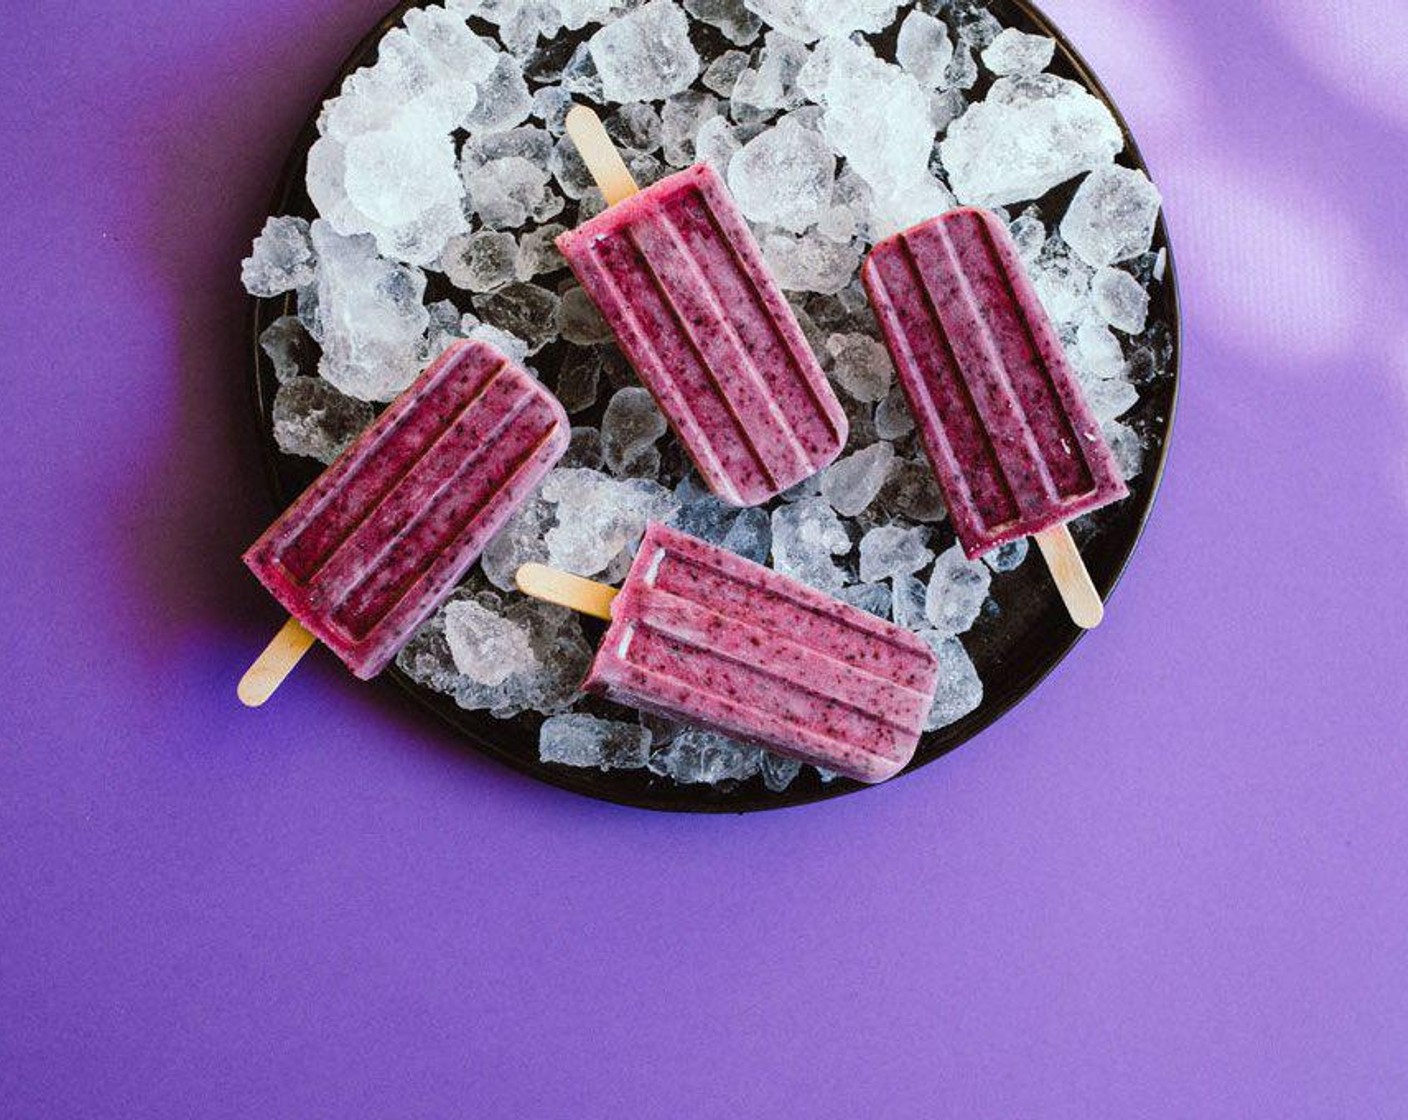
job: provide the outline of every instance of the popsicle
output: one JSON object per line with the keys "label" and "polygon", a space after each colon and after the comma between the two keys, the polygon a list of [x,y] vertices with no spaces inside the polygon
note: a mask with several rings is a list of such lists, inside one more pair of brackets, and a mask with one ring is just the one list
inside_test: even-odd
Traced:
{"label": "popsicle", "polygon": [[812,475],[835,459],[847,439],[846,417],[743,217],[715,170],[700,163],[639,192],[595,114],[579,105],[568,116],[567,129],[611,205],[605,212],[557,238],[557,245],[614,332],[621,347],[695,463],[706,484],[720,499],[735,505],[757,505]]}
{"label": "popsicle", "polygon": [[938,687],[938,662],[931,648],[915,635],[780,574],[675,529],[654,522],[647,530],[621,591],[533,564],[520,568],[517,581],[524,592],[608,619],[610,623],[583,685],[584,690],[650,712],[751,742],[871,784],[897,774],[911,760]]}
{"label": "popsicle", "polygon": [[957,535],[970,559],[1007,542],[1034,534],[1075,622],[1088,628],[1099,623],[1104,609],[1066,526],[1068,520],[1127,496],[1126,485],[1004,223],[990,212],[964,207],[925,222],[877,244],[861,271],[927,454],[942,488]]}
{"label": "popsicle", "polygon": [[571,426],[560,404],[526,371],[487,343],[456,342],[380,415],[243,556],[247,566],[293,616],[241,683],[240,698],[253,707],[264,701],[315,639],[323,641],[360,679],[375,676],[460,579],[491,538],[566,450]]}

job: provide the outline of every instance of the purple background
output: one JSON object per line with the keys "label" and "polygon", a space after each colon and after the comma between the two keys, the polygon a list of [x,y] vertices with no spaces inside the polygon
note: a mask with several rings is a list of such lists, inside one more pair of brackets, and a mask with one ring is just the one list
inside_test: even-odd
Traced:
{"label": "purple background", "polygon": [[244,302],[236,274],[291,140],[331,74],[388,0],[100,3],[32,4],[0,40],[3,464],[10,523],[0,537],[9,658],[0,688],[0,1115],[14,1118],[596,1116],[1375,1118],[1408,1116],[1408,718],[1403,563],[1408,540],[1408,313],[1402,185],[1408,177],[1408,11],[1399,4],[1228,4],[1223,0],[1048,0],[1128,114],[1166,195],[1188,309],[1183,406],[1162,499],[1106,623],[1022,707],[954,756],[884,790],[806,809],[742,818],[673,818],[599,804],[532,782],[472,753],[387,687],[359,686],[322,653],[260,714],[239,709],[232,685],[279,617],[236,558],[270,516],[245,394]]}

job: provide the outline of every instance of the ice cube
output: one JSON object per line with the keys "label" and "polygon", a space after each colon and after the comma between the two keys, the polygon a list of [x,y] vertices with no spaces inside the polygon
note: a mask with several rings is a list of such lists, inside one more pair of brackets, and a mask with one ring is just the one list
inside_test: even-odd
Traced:
{"label": "ice cube", "polygon": [[487,292],[502,286],[515,278],[515,267],[518,251],[518,245],[512,233],[481,231],[466,235],[459,235],[449,241],[441,257],[440,269],[455,286],[471,292]]}
{"label": "ice cube", "polygon": [[1142,171],[1111,165],[1093,171],[1080,185],[1061,223],[1062,237],[1081,258],[1096,268],[1115,264],[1138,256],[1149,249],[1161,204],[1161,195]]}
{"label": "ice cube", "polygon": [[595,33],[590,40],[590,51],[599,73],[605,98],[615,102],[659,100],[686,89],[700,72],[701,60],[689,39],[689,22],[683,10],[670,0],[649,0],[643,6],[608,23]]}
{"label": "ice cube", "polygon": [[723,548],[756,563],[765,564],[771,550],[772,537],[771,520],[769,514],[761,508],[753,507],[741,511],[735,518],[720,542]]}
{"label": "ice cube", "polygon": [[742,0],[683,0],[686,11],[696,19],[719,29],[728,40],[739,46],[747,45],[756,39],[761,28],[761,22],[757,15],[747,8]]}
{"label": "ice cube", "polygon": [[777,508],[772,513],[772,550],[774,567],[779,571],[823,591],[835,591],[846,584],[846,574],[832,557],[849,553],[852,545],[844,527],[826,500],[807,498]]}
{"label": "ice cube", "polygon": [[1113,420],[1125,414],[1138,403],[1138,392],[1132,384],[1122,378],[1099,379],[1086,385],[1086,394],[1088,402],[1097,421],[1103,422]]}
{"label": "ice cube", "polygon": [[822,474],[822,492],[825,499],[838,512],[847,517],[857,516],[870,506],[879,493],[886,480],[895,456],[893,446],[881,440],[833,463]]}
{"label": "ice cube", "polygon": [[818,221],[830,201],[835,178],[836,159],[825,140],[817,133],[804,128],[789,119],[768,129],[744,146],[731,160],[728,171],[729,185],[744,215],[752,221],[775,225],[798,234]]}
{"label": "ice cube", "polygon": [[708,542],[721,545],[738,514],[738,510],[724,502],[705,488],[691,471],[677,485],[674,492],[678,508],[671,522],[674,527]]}
{"label": "ice cube", "polygon": [[882,400],[890,390],[893,377],[893,366],[887,350],[881,343],[864,334],[837,334],[829,336],[826,348],[832,359],[830,378],[855,400],[872,403]]}
{"label": "ice cube", "polygon": [[530,356],[556,337],[559,296],[534,284],[515,281],[491,293],[476,295],[473,300],[477,311],[485,322],[521,339],[527,344]]}
{"label": "ice cube", "polygon": [[927,545],[930,531],[921,526],[908,529],[891,525],[883,525],[869,530],[860,541],[860,579],[865,583],[874,583],[895,575],[911,575],[921,570],[934,560],[935,554]]}
{"label": "ice cube", "polygon": [[716,57],[705,70],[702,81],[705,87],[722,98],[730,98],[741,74],[749,67],[749,55],[742,51],[731,50],[723,53]]}
{"label": "ice cube", "polygon": [[933,16],[918,10],[912,10],[902,23],[896,47],[896,61],[926,89],[936,89],[945,85],[945,75],[953,54],[953,44],[945,24]]}
{"label": "ice cube", "polygon": [[422,302],[426,280],[421,270],[384,259],[377,254],[375,240],[369,236],[345,237],[338,234],[325,219],[314,221],[309,232],[319,260],[316,294],[316,331],[309,331],[322,342],[319,373],[341,391],[361,400],[388,401],[408,385],[420,371],[422,339],[429,324],[429,314]]}
{"label": "ice cube", "polygon": [[1080,85],[1051,74],[1010,76],[996,81],[985,100],[974,105],[950,127],[939,148],[950,185],[960,202],[982,206],[1001,206],[1036,198],[1083,173],[1109,164],[1124,145],[1122,133],[1109,109]]}
{"label": "ice cube", "polygon": [[449,602],[444,612],[446,637],[457,672],[478,683],[493,686],[500,685],[512,675],[530,670],[536,664],[527,629],[473,600]]}
{"label": "ice cube", "polygon": [[610,341],[613,336],[611,329],[604,320],[592,300],[580,286],[572,286],[562,294],[558,310],[558,331],[564,340],[580,346],[589,346]]}
{"label": "ice cube", "polygon": [[1029,542],[1027,538],[1020,538],[990,551],[981,558],[994,573],[1003,573],[1015,570],[1025,561],[1029,551]]}
{"label": "ice cube", "polygon": [[1117,420],[1110,420],[1102,425],[1102,432],[1110,447],[1125,481],[1131,481],[1142,471],[1145,452],[1144,440],[1133,428]]}
{"label": "ice cube", "polygon": [[927,461],[896,459],[879,497],[880,506],[892,514],[915,522],[935,523],[945,519],[946,510],[938,484]]}
{"label": "ice cube", "polygon": [[893,622],[902,627],[916,632],[929,627],[925,613],[926,586],[923,581],[911,575],[896,575],[891,578]]}
{"label": "ice cube", "polygon": [[600,352],[594,349],[573,349],[564,360],[559,372],[556,394],[565,409],[572,414],[582,412],[591,407],[597,399],[602,366]]}
{"label": "ice cube", "polygon": [[991,570],[981,562],[968,560],[959,546],[955,545],[936,559],[926,598],[925,614],[935,630],[950,635],[965,633],[976,620],[987,597],[991,579]]}
{"label": "ice cube", "polygon": [[1029,264],[1037,260],[1046,241],[1047,231],[1038,211],[1035,207],[1030,207],[1009,224],[1009,231],[1017,248],[1018,254],[1023,262]]}
{"label": "ice cube", "polygon": [[957,638],[939,631],[920,631],[920,635],[931,647],[939,660],[939,687],[924,726],[926,731],[933,731],[951,725],[978,708],[983,700],[983,686],[971,658],[962,644]]}
{"label": "ice cube", "polygon": [[884,30],[894,20],[897,4],[894,0],[746,0],[748,7],[772,27],[802,42],[811,42],[820,38],[849,36],[854,30],[873,33]]}
{"label": "ice cube", "polygon": [[604,464],[605,458],[600,431],[595,428],[583,426],[572,427],[568,448],[558,465],[565,468],[583,468],[599,471]]}
{"label": "ice cube", "polygon": [[1058,235],[1047,240],[1036,260],[1030,267],[1031,280],[1044,307],[1055,323],[1064,324],[1084,321],[1092,315],[1091,292],[1092,270],[1070,252],[1069,248]]}
{"label": "ice cube", "polygon": [[572,712],[554,716],[544,721],[539,734],[539,756],[541,761],[582,768],[595,767],[604,771],[616,769],[640,769],[645,766],[650,752],[651,737],[649,732],[639,724],[603,719],[583,713]]}
{"label": "ice cube", "polygon": [[242,281],[249,294],[260,297],[270,297],[308,285],[315,279],[316,260],[310,238],[308,221],[302,217],[269,217],[253,244],[251,255],[242,262]]}
{"label": "ice cube", "polygon": [[1076,333],[1076,363],[1083,373],[1082,380],[1088,382],[1091,377],[1103,379],[1124,377],[1129,367],[1118,339],[1103,322],[1086,321],[1080,324]]}
{"label": "ice cube", "polygon": [[673,167],[683,168],[695,161],[695,139],[703,124],[719,112],[720,103],[713,95],[698,90],[687,90],[668,99],[662,109],[662,145],[665,161]]}
{"label": "ice cube", "polygon": [[284,453],[309,457],[330,464],[374,418],[374,409],[368,404],[343,395],[321,378],[296,376],[279,385],[272,408],[272,427],[276,443]]}
{"label": "ice cube", "polygon": [[651,755],[648,765],[652,772],[670,778],[681,784],[714,784],[745,780],[757,774],[762,766],[762,750],[755,746],[740,743],[715,733],[696,729],[690,729],[681,733],[666,747]]}
{"label": "ice cube", "polygon": [[516,587],[515,574],[520,566],[527,563],[546,563],[550,556],[543,536],[555,521],[555,508],[535,493],[521,506],[487,544],[481,556],[480,564],[486,578],[493,586],[505,590],[512,590]]}
{"label": "ice cube", "polygon": [[895,383],[881,402],[877,405],[874,417],[874,423],[877,436],[882,439],[889,440],[901,439],[914,430],[914,419],[900,384]]}
{"label": "ice cube", "polygon": [[302,324],[296,316],[287,315],[274,320],[259,336],[260,346],[271,362],[276,379],[281,382],[287,382],[306,370],[312,370],[315,364],[311,340]]}
{"label": "ice cube", "polygon": [[454,143],[447,129],[434,119],[406,113],[386,127],[359,133],[345,140],[322,136],[309,151],[306,182],[310,198],[328,224],[345,237],[368,232],[375,238],[379,252],[390,258],[419,266],[434,263],[449,238],[468,229],[462,206],[464,187],[457,172]]}
{"label": "ice cube", "polygon": [[555,272],[565,267],[565,262],[555,244],[556,237],[565,231],[565,227],[557,223],[550,223],[523,234],[519,240],[519,248],[515,266],[516,279],[528,281],[542,274]]}
{"label": "ice cube", "polygon": [[709,163],[722,176],[726,177],[733,157],[742,147],[735,130],[726,117],[718,115],[709,118],[700,126],[695,139],[695,157],[698,162]]}
{"label": "ice cube", "polygon": [[1056,42],[1048,36],[1026,34],[1011,27],[1001,31],[982,53],[983,64],[996,76],[1005,76],[1015,74],[1034,74],[1044,70],[1053,60]]}
{"label": "ice cube", "polygon": [[669,519],[679,506],[673,495],[656,482],[642,479],[616,480],[595,470],[558,468],[550,473],[541,490],[543,498],[557,507],[558,524],[545,534],[552,565],[580,576],[595,576],[625,551],[638,543],[648,521]]}
{"label": "ice cube", "polygon": [[641,387],[626,387],[617,391],[608,403],[600,425],[606,466],[612,473],[620,474],[650,448],[667,431],[667,423],[649,392]]}
{"label": "ice cube", "polygon": [[565,132],[566,116],[575,103],[571,94],[557,86],[544,86],[533,93],[530,114],[543,122],[545,128],[551,135],[560,136]]}
{"label": "ice cube", "polygon": [[799,774],[802,765],[799,761],[764,751],[762,755],[761,771],[764,783],[767,789],[775,793],[784,792]]}
{"label": "ice cube", "polygon": [[621,106],[617,111],[606,118],[604,124],[609,135],[618,148],[628,152],[645,153],[655,152],[660,146],[662,138],[662,124],[660,116],[651,105],[636,102]]}
{"label": "ice cube", "polygon": [[840,291],[853,279],[860,264],[860,250],[855,244],[838,244],[810,236],[795,237],[781,232],[768,234],[761,242],[762,251],[780,287],[786,291],[806,291],[831,294]]}
{"label": "ice cube", "polygon": [[[548,185],[551,173],[520,155],[510,155],[475,166],[465,165],[463,169],[463,181],[468,194],[468,203],[486,227],[510,229],[522,226],[531,217],[540,220],[553,215],[545,213],[550,195]],[[557,211],[562,209],[558,199]]]}
{"label": "ice cube", "polygon": [[892,604],[891,588],[881,584],[861,583],[836,591],[836,597],[844,602],[876,617],[889,620],[891,616]]}
{"label": "ice cube", "polygon": [[756,69],[747,69],[739,77],[730,95],[733,116],[741,121],[745,107],[760,110],[763,115],[770,116],[776,111],[796,108],[802,104],[805,95],[796,87],[798,76],[810,53],[803,44],[777,31],[769,31]]}
{"label": "ice cube", "polygon": [[521,64],[509,53],[498,54],[490,73],[479,83],[477,103],[466,117],[464,127],[473,135],[498,132],[515,127],[528,118],[533,108],[533,101],[524,78]]}
{"label": "ice cube", "polygon": [[1134,336],[1141,333],[1146,325],[1149,307],[1149,296],[1136,279],[1127,272],[1113,267],[1104,267],[1096,272],[1091,282],[1091,295],[1095,309],[1103,320],[1118,330]]}

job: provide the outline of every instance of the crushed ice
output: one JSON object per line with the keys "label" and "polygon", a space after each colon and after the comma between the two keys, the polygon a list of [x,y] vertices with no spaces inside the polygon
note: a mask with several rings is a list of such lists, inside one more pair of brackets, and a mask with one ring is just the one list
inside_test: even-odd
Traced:
{"label": "crushed ice", "polygon": [[[323,107],[306,174],[317,217],[271,217],[241,267],[250,294],[291,301],[258,339],[279,380],[272,410],[275,441],[286,453],[329,462],[454,338],[485,338],[524,361],[539,355],[575,425],[567,458],[487,547],[478,567],[397,659],[413,680],[502,718],[542,712],[541,758],[568,766],[642,770],[679,783],[762,781],[769,790],[785,790],[803,767],[755,748],[636,713],[613,720],[575,709],[592,648],[574,614],[517,595],[512,575],[530,559],[610,581],[622,578],[647,521],[660,518],[919,633],[938,653],[944,672],[928,727],[949,726],[982,703],[982,685],[960,635],[988,624],[1005,578],[1027,559],[1026,540],[969,561],[956,546],[910,414],[855,277],[874,241],[960,202],[1001,208],[1126,478],[1142,471],[1146,442],[1131,417],[1143,386],[1167,373],[1173,348],[1166,325],[1149,321],[1150,289],[1163,280],[1164,254],[1150,251],[1161,198],[1144,174],[1115,164],[1125,141],[1111,113],[1082,86],[1050,73],[1056,43],[1001,24],[979,0],[906,6],[885,0],[452,0],[412,10],[381,39],[375,63],[356,71]],[[554,246],[555,236],[605,205],[563,130],[566,111],[578,98],[592,99],[642,184],[698,159],[712,163],[728,181],[846,408],[852,435],[840,460],[766,509],[734,510],[704,490]],[[896,44],[893,57],[879,57],[865,34]]]}

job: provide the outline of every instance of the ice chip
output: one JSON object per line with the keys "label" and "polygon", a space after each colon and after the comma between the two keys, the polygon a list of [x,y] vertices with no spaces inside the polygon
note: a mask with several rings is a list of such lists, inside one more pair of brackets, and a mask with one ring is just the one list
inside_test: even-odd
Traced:
{"label": "ice chip", "polygon": [[970,656],[958,638],[937,631],[921,631],[920,636],[931,646],[939,660],[939,687],[925,725],[925,731],[933,731],[951,725],[978,708],[983,700],[983,685]]}
{"label": "ice chip", "polygon": [[1012,76],[997,80],[984,101],[974,104],[950,126],[940,148],[949,183],[960,203],[992,207],[1033,199],[1079,175],[1110,163],[1124,145],[1122,133],[1109,109],[1080,85],[1049,74]]}
{"label": "ice chip", "polygon": [[788,119],[763,132],[734,155],[728,167],[728,183],[745,216],[752,221],[779,226],[799,234],[819,220],[830,201],[835,178],[836,160],[825,140],[817,133],[804,128]]}
{"label": "ice chip", "polygon": [[802,765],[799,761],[764,751],[762,755],[761,770],[764,783],[769,791],[776,793],[784,792],[800,773]]}
{"label": "ice chip", "polygon": [[845,572],[832,557],[850,553],[852,545],[844,527],[826,500],[807,498],[779,507],[772,512],[772,549],[774,568],[820,590],[834,592],[846,584]]}
{"label": "ice chip", "polygon": [[705,87],[722,98],[730,98],[737,84],[739,78],[749,65],[749,57],[746,52],[733,50],[725,52],[714,59],[705,70],[702,81]]}
{"label": "ice chip", "polygon": [[515,281],[491,293],[474,296],[474,303],[478,313],[486,323],[517,337],[527,343],[529,354],[535,353],[554,338],[557,330],[557,313],[560,300],[556,294],[534,284]]}
{"label": "ice chip", "polygon": [[961,634],[969,629],[977,619],[988,594],[991,578],[991,570],[979,561],[969,561],[959,545],[955,545],[937,558],[929,584],[925,605],[925,615],[936,631],[949,635]]}
{"label": "ice chip", "polygon": [[272,297],[310,284],[315,279],[316,261],[309,234],[309,222],[300,217],[270,217],[253,244],[251,255],[243,261],[241,279],[247,291],[256,297]]}
{"label": "ice chip", "polygon": [[926,586],[923,581],[911,575],[896,575],[891,578],[892,598],[892,615],[894,623],[906,629],[918,631],[929,627],[925,612]]}
{"label": "ice chip", "polygon": [[489,292],[515,279],[518,245],[513,235],[505,232],[480,231],[469,235],[458,235],[450,240],[441,256],[440,269],[455,287],[472,292]]}
{"label": "ice chip", "polygon": [[519,240],[519,247],[515,265],[516,278],[523,281],[529,281],[542,274],[551,273],[567,267],[555,243],[556,237],[565,231],[565,227],[557,223],[550,223],[523,234]]}
{"label": "ice chip", "polygon": [[915,426],[913,414],[910,410],[901,385],[897,382],[890,389],[886,396],[876,407],[874,418],[874,427],[878,438],[891,441],[901,439],[912,432]]}
{"label": "ice chip", "polygon": [[1047,36],[1026,34],[1011,27],[1001,31],[982,52],[982,61],[989,71],[1000,77],[1015,74],[1034,74],[1045,70],[1053,60],[1056,45],[1054,40]]}
{"label": "ice chip", "polygon": [[600,425],[606,466],[613,473],[620,474],[656,443],[667,429],[667,423],[649,392],[642,387],[626,387],[617,391],[608,403]]}
{"label": "ice chip", "polygon": [[721,547],[756,563],[765,564],[771,550],[772,532],[770,515],[764,510],[753,506],[738,513],[720,542]]}
{"label": "ice chip", "polygon": [[945,75],[953,54],[953,44],[945,24],[933,16],[918,10],[912,10],[902,23],[896,47],[896,60],[924,89],[936,89],[945,85]]}
{"label": "ice chip", "polygon": [[873,33],[884,30],[894,19],[898,4],[893,0],[747,0],[747,6],[773,28],[803,42],[811,42],[820,38],[849,36],[854,31]]}
{"label": "ice chip", "polygon": [[1161,195],[1142,171],[1111,165],[1092,171],[1080,185],[1061,223],[1061,236],[1081,258],[1095,268],[1111,265],[1137,257],[1149,249],[1161,204]]}
{"label": "ice chip", "polygon": [[884,345],[865,334],[838,334],[829,335],[826,346],[832,360],[829,373],[832,380],[855,400],[872,403],[882,400],[890,390],[893,378],[893,364]]}
{"label": "ice chip", "polygon": [[374,418],[374,409],[368,404],[343,395],[321,378],[296,376],[279,385],[272,408],[272,427],[276,444],[284,453],[312,458],[329,465]]}
{"label": "ice chip", "polygon": [[610,328],[603,319],[592,300],[580,286],[572,286],[562,294],[558,310],[558,331],[565,341],[581,346],[589,346],[610,341],[613,336]]}
{"label": "ice chip", "polygon": [[870,506],[878,495],[887,478],[895,454],[892,444],[881,441],[872,444],[836,461],[822,473],[822,492],[825,499],[837,512],[849,517],[857,516]]}
{"label": "ice chip", "polygon": [[685,10],[696,19],[719,29],[728,40],[739,46],[744,46],[756,40],[761,28],[761,22],[758,16],[747,8],[742,0],[684,0]]}
{"label": "ice chip", "polygon": [[554,716],[544,721],[539,734],[539,756],[542,761],[582,768],[593,767],[603,770],[643,768],[649,756],[651,739],[650,733],[639,724],[603,719],[583,713],[572,712]]}
{"label": "ice chip", "polygon": [[694,90],[689,90],[667,99],[662,110],[662,144],[665,161],[675,168],[686,167],[695,160],[695,139],[704,123],[719,113],[719,100],[710,94]]}
{"label": "ice chip", "polygon": [[889,587],[879,584],[862,583],[841,589],[836,594],[838,599],[867,613],[886,620],[890,620],[892,608],[892,594]]}
{"label": "ice chip", "polygon": [[1091,282],[1091,298],[1096,311],[1105,322],[1126,334],[1137,335],[1145,329],[1149,307],[1149,296],[1136,279],[1127,272],[1113,267],[1103,267],[1096,272]]}
{"label": "ice chip", "polygon": [[935,523],[945,519],[946,511],[937,482],[929,465],[925,462],[906,459],[896,459],[879,497],[879,504],[890,514],[920,523]]}
{"label": "ice chip", "polygon": [[491,70],[478,86],[478,96],[476,105],[466,118],[464,126],[472,135],[500,132],[515,127],[528,118],[533,108],[533,101],[524,78],[521,65],[512,55],[506,53],[498,55]]}
{"label": "ice chip", "polygon": [[1133,479],[1142,471],[1145,449],[1143,438],[1132,428],[1117,420],[1110,420],[1102,425],[1102,431],[1120,468],[1122,476],[1127,482]]}
{"label": "ice chip", "polygon": [[481,556],[480,564],[485,576],[492,585],[503,590],[513,590],[516,586],[515,575],[519,567],[529,562],[546,563],[550,555],[543,537],[555,520],[555,508],[535,494],[519,508],[487,544]]}
{"label": "ice chip", "polygon": [[478,683],[493,686],[500,685],[511,676],[531,669],[536,661],[526,628],[490,610],[473,600],[449,602],[444,612],[446,637],[457,672]]}
{"label": "ice chip", "polygon": [[591,37],[589,49],[599,73],[605,99],[616,102],[659,100],[688,88],[700,71],[701,59],[689,39],[688,19],[683,10],[670,0],[649,0],[643,6],[606,24]]}
{"label": "ice chip", "polygon": [[767,235],[761,242],[763,254],[783,291],[803,291],[823,293],[835,293],[846,287],[855,276],[860,264],[860,249],[853,244],[837,244],[809,236],[796,237],[780,232]]}
{"label": "ice chip", "polygon": [[758,747],[737,742],[715,733],[690,728],[681,733],[665,748],[651,755],[648,765],[651,772],[668,777],[681,784],[714,784],[744,780],[758,774],[762,766],[763,751]]}
{"label": "ice chip", "polygon": [[275,320],[258,336],[261,348],[271,361],[276,379],[280,382],[287,382],[305,371],[311,371],[314,365],[312,342],[297,316],[285,315]]}
{"label": "ice chip", "polygon": [[873,583],[897,575],[911,575],[921,570],[934,560],[934,552],[928,547],[929,531],[922,526],[908,529],[892,525],[882,525],[868,531],[860,541],[860,578],[863,583]]}
{"label": "ice chip", "polygon": [[636,546],[649,520],[667,520],[679,506],[672,494],[655,482],[642,479],[617,480],[593,470],[557,468],[547,477],[541,491],[544,499],[558,507],[558,524],[545,534],[552,565],[581,576],[593,576],[607,568],[625,550]]}

